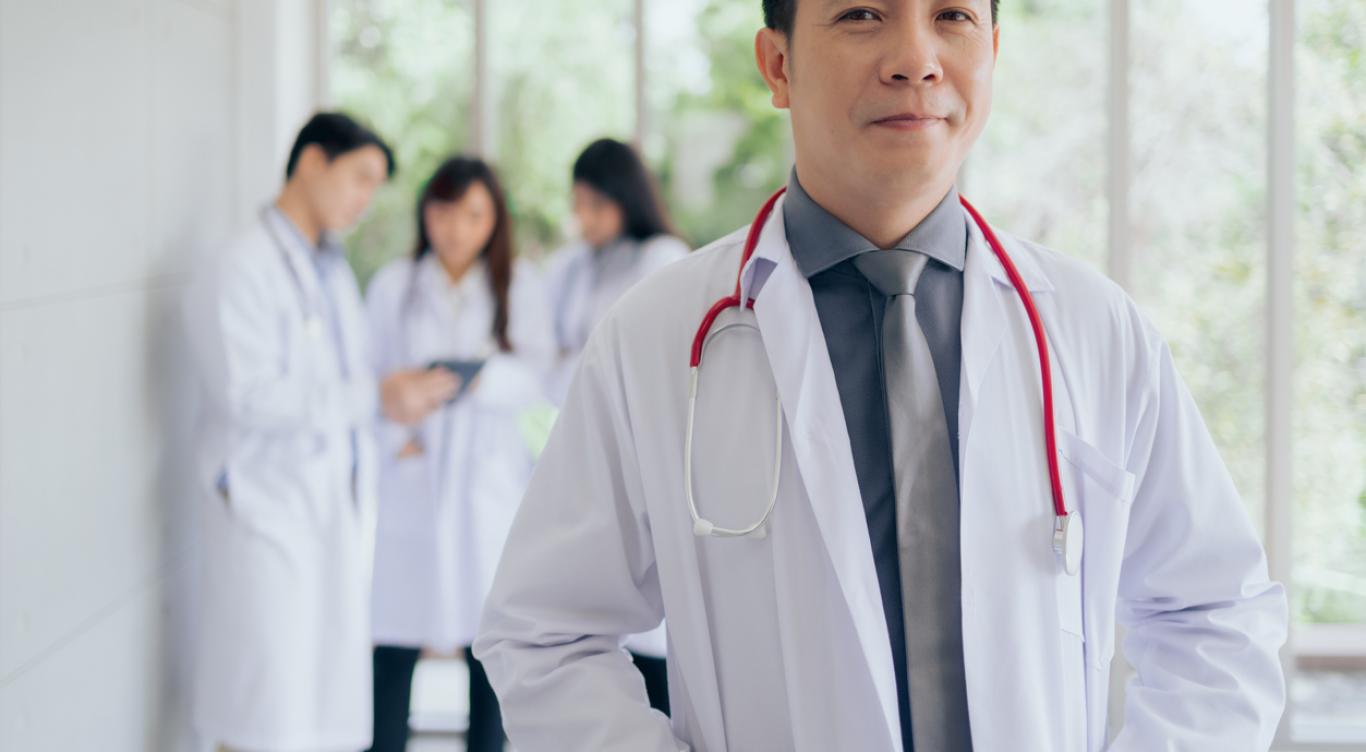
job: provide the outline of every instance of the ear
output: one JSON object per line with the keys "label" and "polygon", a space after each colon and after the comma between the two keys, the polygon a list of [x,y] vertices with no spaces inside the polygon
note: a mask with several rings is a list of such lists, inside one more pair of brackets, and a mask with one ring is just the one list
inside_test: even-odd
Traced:
{"label": "ear", "polygon": [[296,169],[296,174],[304,174],[313,175],[327,169],[330,163],[326,153],[318,144],[310,143],[301,151]]}
{"label": "ear", "polygon": [[789,37],[781,32],[766,27],[761,29],[756,33],[755,46],[756,60],[759,70],[771,92],[773,106],[780,109],[790,108],[790,98],[789,94],[790,76],[788,47]]}
{"label": "ear", "polygon": [[999,57],[1000,34],[1000,27],[998,23],[993,29],[993,58],[995,59]]}

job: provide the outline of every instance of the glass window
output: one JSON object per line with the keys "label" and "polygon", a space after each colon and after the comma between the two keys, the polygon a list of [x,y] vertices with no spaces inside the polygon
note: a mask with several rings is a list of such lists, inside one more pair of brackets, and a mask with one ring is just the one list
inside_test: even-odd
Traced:
{"label": "glass window", "polygon": [[386,261],[410,251],[415,240],[414,207],[419,190],[442,159],[461,148],[470,132],[473,46],[473,15],[468,0],[332,0],[331,33],[333,48],[329,81],[334,105],[371,124],[394,150],[399,169],[392,182],[379,191],[368,215],[346,239],[348,254],[363,284]]}
{"label": "glass window", "polygon": [[658,167],[665,196],[681,233],[694,246],[703,245],[749,223],[757,209],[774,190],[786,184],[791,163],[787,112],[775,109],[755,63],[753,41],[763,22],[760,3],[728,0],[673,0],[651,3],[647,14],[649,131],[645,150],[651,162]]}
{"label": "glass window", "polygon": [[1317,0],[1300,4],[1297,58],[1298,214],[1295,263],[1296,383],[1294,448],[1297,615],[1305,621],[1366,623],[1366,257],[1362,257],[1366,228],[1366,57],[1366,4],[1356,0]]}
{"label": "glass window", "polygon": [[1297,208],[1294,299],[1295,310],[1294,487],[1294,634],[1299,658],[1290,689],[1292,737],[1297,742],[1366,744],[1366,571],[1366,264],[1361,249],[1366,233],[1366,56],[1366,4],[1356,0],[1301,0],[1297,3],[1296,98]]}
{"label": "glass window", "polygon": [[1266,179],[1269,24],[1267,5],[1239,0],[1138,0],[1133,4],[1132,123],[1133,293],[1169,342],[1178,367],[1190,388],[1255,523],[1263,524],[1264,473]]}
{"label": "glass window", "polygon": [[988,221],[1019,236],[1084,259],[1103,268],[1106,255],[1106,47],[1107,19],[1104,0],[1036,0],[1001,3],[999,56],[995,74],[993,109],[990,121],[968,160],[959,188],[981,210]]}
{"label": "glass window", "polygon": [[601,136],[631,141],[635,127],[634,18],[632,0],[490,0],[490,55],[493,110],[491,153],[509,194],[520,250],[533,256],[542,254],[573,235],[570,219],[572,164],[584,147]]}

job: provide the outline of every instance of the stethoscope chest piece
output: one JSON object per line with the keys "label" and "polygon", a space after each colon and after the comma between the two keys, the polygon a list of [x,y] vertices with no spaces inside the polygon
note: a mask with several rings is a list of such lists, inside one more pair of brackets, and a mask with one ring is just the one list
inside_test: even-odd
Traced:
{"label": "stethoscope chest piece", "polygon": [[1064,571],[1068,575],[1076,575],[1080,570],[1084,541],[1083,525],[1080,516],[1075,512],[1071,512],[1066,515],[1055,517],[1055,525],[1053,541],[1054,552],[1058,555]]}

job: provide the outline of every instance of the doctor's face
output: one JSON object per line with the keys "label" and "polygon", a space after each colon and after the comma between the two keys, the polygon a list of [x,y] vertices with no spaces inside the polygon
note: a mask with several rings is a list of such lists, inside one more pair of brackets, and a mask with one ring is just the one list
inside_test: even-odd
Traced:
{"label": "doctor's face", "polygon": [[624,230],[624,215],[620,206],[611,198],[583,182],[575,182],[572,188],[572,198],[573,210],[580,234],[585,242],[594,248],[603,248],[620,237]]}
{"label": "doctor's face", "polygon": [[821,181],[833,187],[866,191],[873,185],[890,192],[927,184],[948,187],[988,118],[998,37],[991,15],[990,0],[798,0],[791,37],[771,29],[760,30],[756,45],[759,61],[777,107],[790,109],[799,174],[804,182]]}
{"label": "doctor's face", "polygon": [[423,212],[427,235],[433,250],[448,269],[465,269],[482,253],[492,237],[497,220],[497,209],[492,194],[484,183],[476,180],[469,185],[462,196],[452,201],[429,201],[425,206]]}
{"label": "doctor's face", "polygon": [[312,145],[308,148],[317,152],[312,161],[306,153],[299,169],[310,168],[309,176],[317,215],[323,230],[336,232],[346,230],[358,222],[368,208],[376,190],[386,181],[388,162],[382,150],[375,146],[368,145],[339,155],[329,161],[320,148]]}

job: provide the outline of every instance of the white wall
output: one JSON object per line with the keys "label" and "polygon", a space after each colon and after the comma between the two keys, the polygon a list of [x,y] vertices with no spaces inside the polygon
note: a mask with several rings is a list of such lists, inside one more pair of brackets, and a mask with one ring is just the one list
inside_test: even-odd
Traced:
{"label": "white wall", "polygon": [[189,414],[183,344],[178,340],[178,298],[195,259],[234,232],[278,186],[288,144],[310,110],[318,89],[317,0],[0,0],[0,750],[182,750],[196,747],[186,730],[187,654],[195,543],[192,507],[185,492]]}

